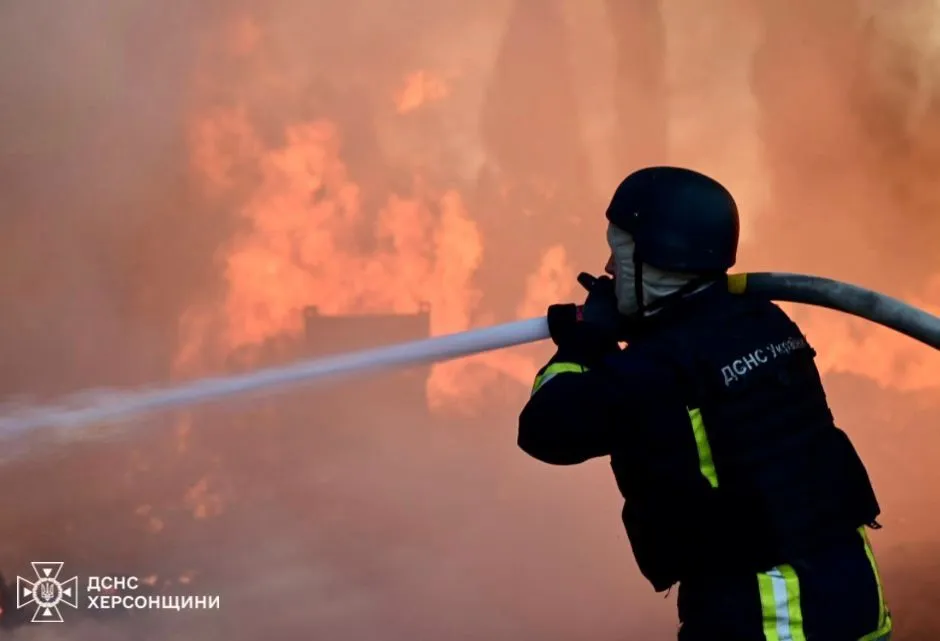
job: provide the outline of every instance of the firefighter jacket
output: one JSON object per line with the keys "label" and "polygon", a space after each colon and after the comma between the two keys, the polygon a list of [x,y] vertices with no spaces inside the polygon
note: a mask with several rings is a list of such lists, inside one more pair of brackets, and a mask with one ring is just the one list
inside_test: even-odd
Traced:
{"label": "firefighter jacket", "polygon": [[686,578],[766,570],[841,538],[857,535],[858,527],[874,523],[880,510],[867,473],[847,435],[835,425],[814,360],[815,352],[794,322],[773,302],[730,294],[720,283],[650,316],[631,336],[627,347],[590,360],[561,347],[549,363],[538,372],[531,397],[519,418],[518,446],[533,457],[552,464],[568,465],[607,455],[624,500],[623,519],[638,567],[659,592]]}

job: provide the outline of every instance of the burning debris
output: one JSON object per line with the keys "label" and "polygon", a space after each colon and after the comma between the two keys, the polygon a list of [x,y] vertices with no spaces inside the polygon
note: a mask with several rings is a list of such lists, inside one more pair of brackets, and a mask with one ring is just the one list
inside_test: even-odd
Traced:
{"label": "burning debris", "polygon": [[[253,367],[339,346],[324,326],[387,313],[431,336],[531,316],[576,293],[574,275],[598,255],[590,239],[604,173],[676,156],[723,168],[729,183],[754,196],[746,261],[841,277],[896,292],[931,310],[940,300],[927,278],[935,273],[936,71],[930,27],[937,14],[920,8],[913,27],[895,13],[866,24],[891,31],[885,41],[843,28],[857,24],[855,3],[721,2],[706,16],[684,3],[555,1],[276,2],[197,3],[172,16],[158,3],[136,3],[85,19],[64,10],[39,20],[33,3],[12,3],[0,10],[7,64],[0,71],[11,96],[4,113],[0,288],[6,307],[0,322],[0,392],[48,395],[94,385],[130,384]],[[551,484],[514,460],[504,433],[542,355],[538,346],[446,364],[359,390],[264,402],[233,412],[203,411],[177,416],[167,430],[111,446],[86,446],[3,470],[5,487],[42,481],[42,494],[5,496],[4,568],[32,553],[71,554],[86,567],[112,560],[162,571],[192,567],[246,588],[227,639],[255,638],[282,624],[285,638],[368,638],[381,628],[416,640],[437,615],[447,619],[434,639],[459,624],[484,636],[557,636],[581,612],[589,629],[614,634],[648,625],[653,639],[669,626],[657,603],[633,595],[629,566],[618,567],[623,541],[598,541],[589,508],[605,499],[601,482],[579,495],[540,498]],[[931,469],[928,425],[938,410],[918,399],[940,387],[940,363],[907,340],[830,315],[800,312],[830,378],[852,379],[841,393],[873,452],[889,451],[897,466],[879,473],[886,479]],[[591,571],[567,566],[555,574],[589,573],[599,592],[569,595],[526,553],[545,533],[532,525],[567,514],[566,545],[583,546]],[[256,599],[287,600],[308,591],[326,605],[305,617],[257,615]],[[914,560],[892,573],[888,556],[887,579],[902,600],[920,593]],[[432,601],[421,624],[387,612],[413,612],[415,593]],[[21,625],[5,587],[0,627]],[[922,489],[898,510],[913,515],[933,495]],[[379,345],[393,330],[361,321]],[[897,453],[894,442],[917,429],[922,436]],[[312,332],[303,310],[313,304],[322,327]],[[901,522],[887,525],[886,538],[909,532]],[[900,410],[919,413],[902,428],[897,420]],[[880,66],[867,73],[860,61],[871,54]],[[538,629],[546,611],[566,612]],[[926,516],[918,535],[937,534]],[[67,544],[45,532],[69,532]]]}

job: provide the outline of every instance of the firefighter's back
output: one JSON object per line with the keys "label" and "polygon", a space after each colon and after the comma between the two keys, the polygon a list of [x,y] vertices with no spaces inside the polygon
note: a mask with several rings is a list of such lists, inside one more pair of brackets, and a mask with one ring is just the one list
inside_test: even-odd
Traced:
{"label": "firefighter's back", "polygon": [[[659,397],[671,397],[675,406],[668,413],[664,404],[648,414],[632,445],[645,451],[641,459],[613,456],[614,469],[626,498],[624,518],[640,568],[659,590],[679,582],[683,640],[857,641],[872,633],[891,630],[865,527],[875,526],[880,510],[866,470],[848,436],[835,425],[815,362],[815,352],[794,322],[774,303],[729,294],[723,288],[715,287],[671,309],[634,340],[622,358],[672,364],[674,390]],[[675,421],[679,409],[688,414],[684,428]]]}

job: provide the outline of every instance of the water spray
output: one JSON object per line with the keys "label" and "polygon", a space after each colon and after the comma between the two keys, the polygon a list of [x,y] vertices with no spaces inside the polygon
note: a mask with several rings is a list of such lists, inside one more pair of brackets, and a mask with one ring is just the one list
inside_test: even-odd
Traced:
{"label": "water spray", "polygon": [[[34,432],[42,428],[51,428],[66,439],[80,437],[83,427],[128,420],[155,412],[189,407],[252,393],[279,391],[316,382],[379,372],[385,370],[444,361],[547,339],[549,335],[546,318],[540,317],[495,326],[335,356],[302,361],[291,365],[269,368],[243,374],[206,378],[169,387],[155,387],[133,390],[104,390],[87,392],[71,397],[61,404],[27,408],[0,416],[0,439]],[[733,294],[757,296],[777,301],[799,303],[828,308],[860,317],[902,333],[935,349],[940,349],[940,318],[886,295],[842,282],[813,276],[781,273],[754,273],[728,276],[728,288]]]}

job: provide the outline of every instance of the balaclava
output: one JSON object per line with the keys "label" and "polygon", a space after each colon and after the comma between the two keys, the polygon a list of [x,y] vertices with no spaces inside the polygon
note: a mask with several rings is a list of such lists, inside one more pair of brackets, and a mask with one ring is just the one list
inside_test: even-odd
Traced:
{"label": "balaclava", "polygon": [[[634,256],[635,244],[632,235],[609,223],[607,233],[607,238],[614,260],[617,302],[620,313],[627,316],[634,316],[639,310],[634,280],[635,272]],[[676,292],[698,277],[694,275],[678,273],[666,272],[645,264],[642,268],[642,287],[644,299],[644,306],[648,307],[656,301]],[[659,308],[654,308],[646,314],[654,314]],[[695,291],[703,289],[711,283],[707,283]]]}

